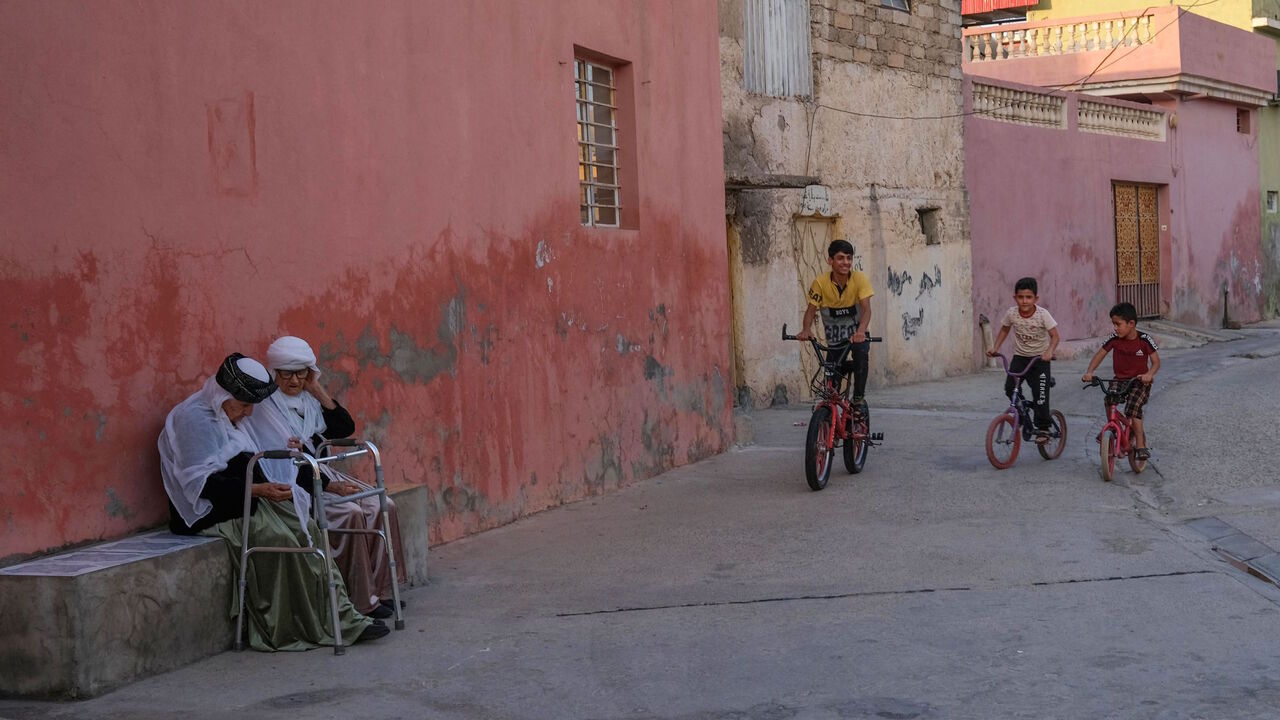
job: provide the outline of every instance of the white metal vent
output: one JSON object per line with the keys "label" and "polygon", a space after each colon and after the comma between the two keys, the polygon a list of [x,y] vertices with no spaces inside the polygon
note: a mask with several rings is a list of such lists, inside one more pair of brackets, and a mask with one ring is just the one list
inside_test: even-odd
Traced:
{"label": "white metal vent", "polygon": [[747,91],[776,97],[813,96],[809,11],[809,0],[744,0],[744,86]]}

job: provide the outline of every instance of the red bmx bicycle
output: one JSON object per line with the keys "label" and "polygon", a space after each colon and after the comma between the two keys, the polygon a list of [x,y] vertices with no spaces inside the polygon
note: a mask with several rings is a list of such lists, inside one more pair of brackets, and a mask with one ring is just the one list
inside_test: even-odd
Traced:
{"label": "red bmx bicycle", "polygon": [[1136,474],[1144,472],[1148,460],[1137,458],[1137,448],[1130,445],[1131,421],[1119,408],[1126,400],[1135,378],[1122,380],[1095,377],[1085,388],[1100,387],[1104,393],[1107,412],[1107,421],[1097,437],[1100,447],[1100,472],[1103,480],[1109,482],[1114,478],[1116,457],[1121,456],[1127,457],[1131,470]]}
{"label": "red bmx bicycle", "polygon": [[[997,354],[1003,365],[1006,374],[1015,378],[1015,385],[1008,409],[993,419],[989,426],[986,438],[986,450],[989,461],[996,469],[1007,469],[1016,461],[1022,440],[1030,442],[1035,431],[1032,419],[1033,407],[1031,402],[1022,398],[1022,380],[1037,364],[1032,362],[1020,373],[1009,372],[1009,360],[1002,354]],[[1045,431],[1049,438],[1048,442],[1035,445],[1041,456],[1047,460],[1054,459],[1060,456],[1066,444],[1067,428],[1065,416],[1059,410],[1051,412],[1051,426]],[[1053,386],[1053,378],[1049,379],[1049,387]]]}
{"label": "red bmx bicycle", "polygon": [[[870,433],[869,411],[865,404],[855,405],[846,397],[850,377],[839,369],[852,345],[847,342],[825,346],[810,337],[809,341],[819,362],[819,367],[809,384],[817,402],[809,423],[805,449],[805,478],[812,491],[819,491],[826,487],[831,471],[831,462],[835,448],[841,447],[846,470],[852,474],[859,474],[864,466],[868,449],[883,439],[883,433]],[[796,335],[788,335],[785,323],[782,330],[782,340],[797,340]],[[870,342],[879,342],[881,338],[868,336]]]}

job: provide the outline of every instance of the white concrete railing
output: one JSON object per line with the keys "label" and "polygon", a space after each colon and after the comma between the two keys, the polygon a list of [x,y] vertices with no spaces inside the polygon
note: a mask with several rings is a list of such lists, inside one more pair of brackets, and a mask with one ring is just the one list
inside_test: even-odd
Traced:
{"label": "white concrete railing", "polygon": [[1015,27],[1011,29],[989,28],[966,32],[964,39],[964,59],[969,62],[982,62],[1018,58],[1060,55],[1143,45],[1151,42],[1154,34],[1152,29],[1153,15],[1148,14],[1138,17],[1095,20],[1031,27]]}
{"label": "white concrete railing", "polygon": [[1158,141],[1165,141],[1167,124],[1165,114],[1158,111],[1125,107],[1079,98],[1077,108],[1077,124],[1080,131],[1137,138]]}
{"label": "white concrete railing", "polygon": [[1064,96],[1004,87],[974,82],[972,86],[972,110],[974,114],[1001,121],[1042,127],[1063,129],[1067,127]]}

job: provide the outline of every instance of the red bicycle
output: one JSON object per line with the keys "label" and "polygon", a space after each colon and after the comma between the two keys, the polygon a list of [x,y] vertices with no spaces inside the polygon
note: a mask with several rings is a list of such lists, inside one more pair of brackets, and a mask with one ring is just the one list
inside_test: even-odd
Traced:
{"label": "red bicycle", "polygon": [[[817,401],[810,419],[805,448],[805,478],[812,491],[825,489],[831,472],[831,462],[835,448],[841,447],[846,470],[852,474],[859,474],[864,466],[868,449],[883,439],[883,434],[870,432],[869,411],[865,404],[855,405],[846,397],[850,376],[839,369],[852,345],[848,342],[825,346],[810,338],[809,340],[820,366],[809,383]],[[782,340],[799,340],[795,335],[788,335],[785,323],[782,329]],[[881,338],[868,336],[870,342],[880,342]]]}
{"label": "red bicycle", "polygon": [[1104,394],[1107,413],[1107,421],[1097,437],[1100,447],[1101,475],[1103,480],[1109,482],[1114,478],[1116,456],[1126,456],[1131,469],[1136,474],[1144,472],[1148,460],[1137,458],[1137,448],[1130,445],[1131,421],[1119,408],[1126,400],[1135,378],[1122,380],[1113,378],[1095,378],[1086,387],[1100,387]]}

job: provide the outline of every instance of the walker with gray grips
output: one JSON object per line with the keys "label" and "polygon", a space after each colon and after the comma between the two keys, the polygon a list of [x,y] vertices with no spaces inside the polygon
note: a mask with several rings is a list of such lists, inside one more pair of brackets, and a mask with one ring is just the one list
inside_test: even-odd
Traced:
{"label": "walker with gray grips", "polygon": [[[243,515],[243,530],[239,582],[239,598],[234,647],[237,652],[243,649],[243,622],[248,559],[253,552],[315,553],[324,560],[328,577],[328,591],[331,609],[335,656],[345,654],[345,648],[342,643],[336,586],[337,582],[329,537],[330,533],[371,534],[381,536],[387,557],[391,579],[396,631],[405,629],[398,583],[398,565],[389,531],[390,524],[383,470],[379,451],[373,443],[352,438],[324,441],[317,450],[318,458],[297,450],[272,450],[260,452],[252,457],[247,467]],[[252,492],[253,471],[260,459],[291,459],[296,466],[310,465],[312,472],[313,486],[312,499],[313,516],[322,537],[321,547],[313,545],[296,548],[260,546],[250,548],[248,540]],[[368,454],[374,459],[376,486],[341,498],[342,502],[355,501],[374,496],[379,496],[383,530],[364,528],[330,528],[324,506],[323,481],[319,466]],[[326,454],[330,447],[349,447],[358,448],[333,455]]]}
{"label": "walker with gray grips", "polygon": [[[318,555],[325,564],[328,576],[328,593],[332,615],[332,626],[334,641],[334,655],[341,655],[345,653],[342,642],[336,586],[335,569],[332,561],[326,517],[322,510],[322,481],[317,461],[309,455],[296,450],[271,450],[256,453],[247,464],[242,521],[242,544],[238,582],[239,594],[234,646],[235,651],[243,650],[243,626],[248,560],[254,552],[287,553],[305,553]],[[302,547],[249,546],[253,472],[259,461],[263,459],[292,459],[295,465],[309,464],[312,468],[314,505],[318,508],[316,520],[322,536],[322,547],[317,548],[314,544]],[[306,518],[299,518],[302,523]]]}
{"label": "walker with gray grips", "polygon": [[[398,583],[398,567],[390,531],[391,525],[382,463],[379,450],[372,442],[351,438],[324,440],[317,449],[317,463],[334,463],[342,460],[367,454],[373,458],[375,474],[375,486],[351,495],[341,497],[343,502],[360,500],[367,497],[378,496],[382,520],[381,529],[365,528],[334,528],[329,531],[335,533],[378,535],[381,539],[387,556],[391,580],[395,619],[394,628],[402,631],[405,627]],[[328,454],[330,447],[348,447],[357,448],[334,455]],[[323,515],[323,507],[317,509],[317,515]]]}

